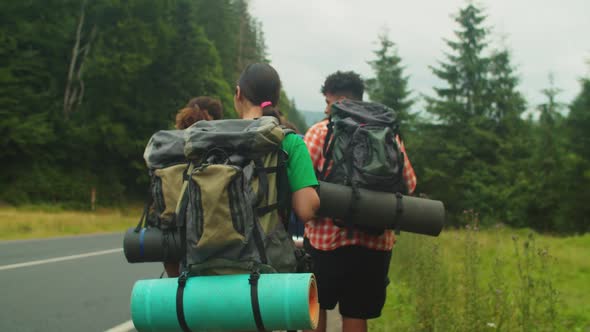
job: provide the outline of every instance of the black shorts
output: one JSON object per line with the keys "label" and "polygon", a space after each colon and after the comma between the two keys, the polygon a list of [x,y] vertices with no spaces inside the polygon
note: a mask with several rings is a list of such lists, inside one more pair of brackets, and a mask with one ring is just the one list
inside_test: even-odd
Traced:
{"label": "black shorts", "polygon": [[386,299],[386,288],[389,283],[388,272],[391,256],[391,251],[377,251],[358,246],[344,246],[331,251],[325,251],[314,249],[309,243],[308,239],[305,239],[305,249],[311,255],[313,262],[313,272],[317,280],[320,308],[327,310],[334,309],[338,302],[340,314],[345,317],[361,319],[379,318]]}

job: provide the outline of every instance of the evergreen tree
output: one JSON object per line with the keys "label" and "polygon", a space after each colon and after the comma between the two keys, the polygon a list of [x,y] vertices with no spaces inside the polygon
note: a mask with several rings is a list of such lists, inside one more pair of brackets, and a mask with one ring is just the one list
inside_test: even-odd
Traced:
{"label": "evergreen tree", "polygon": [[528,218],[526,211],[530,197],[530,174],[526,171],[530,165],[528,164],[532,151],[530,147],[534,145],[531,139],[530,125],[522,119],[522,115],[526,109],[526,101],[517,88],[519,80],[511,63],[509,50],[503,49],[494,51],[490,58],[489,73],[489,84],[488,97],[491,103],[488,117],[492,121],[493,131],[499,140],[497,153],[498,162],[495,167],[496,184],[491,187],[495,193],[495,198],[489,203],[493,206],[494,214],[499,220],[515,226],[525,226]]}
{"label": "evergreen tree", "polygon": [[482,116],[489,112],[489,102],[487,96],[489,58],[484,55],[484,48],[488,45],[487,40],[488,31],[483,25],[485,17],[479,8],[472,4],[468,4],[465,8],[461,9],[455,20],[460,25],[460,30],[455,31],[456,41],[446,40],[447,45],[453,53],[447,53],[447,62],[439,62],[439,68],[432,68],[434,74],[440,79],[446,82],[446,87],[434,89],[439,99],[429,98],[429,112],[438,116],[439,120],[446,124],[453,125],[457,123],[464,123],[473,116]]}
{"label": "evergreen tree", "polygon": [[556,100],[561,90],[555,87],[552,75],[549,76],[549,87],[542,90],[547,102],[540,104],[537,108],[540,114],[535,136],[535,150],[531,160],[532,164],[529,170],[534,180],[531,184],[531,195],[542,195],[541,199],[531,199],[529,205],[528,216],[531,226],[542,231],[547,231],[555,229],[562,195],[561,184],[563,180],[564,165],[563,160],[565,142],[561,133],[563,118],[560,112],[564,105]]}
{"label": "evergreen tree", "polygon": [[465,8],[461,9],[455,20],[461,28],[454,33],[458,41],[445,41],[452,52],[447,53],[447,62],[439,62],[439,68],[432,68],[434,74],[446,83],[446,87],[434,88],[437,97],[427,97],[427,111],[436,117],[436,123],[423,152],[431,159],[421,178],[426,191],[446,200],[450,210],[456,215],[465,208],[473,208],[481,212],[492,212],[486,202],[490,200],[489,184],[494,182],[494,174],[488,166],[496,164],[496,151],[498,147],[498,140],[493,131],[493,124],[486,115],[490,114],[491,103],[488,97],[489,75],[489,58],[482,53],[487,45],[487,29],[482,26],[485,18],[480,9],[469,3]]}
{"label": "evergreen tree", "polygon": [[569,113],[565,123],[565,131],[567,138],[565,157],[565,178],[560,187],[564,194],[560,198],[560,203],[562,207],[560,216],[559,225],[562,230],[582,233],[590,231],[590,207],[588,203],[590,200],[590,138],[588,134],[590,131],[590,78],[581,79],[581,85],[582,89],[571,105]]}
{"label": "evergreen tree", "polygon": [[500,221],[515,224],[526,222],[524,215],[530,196],[522,196],[523,188],[529,187],[528,176],[523,170],[530,152],[527,148],[530,144],[527,140],[528,127],[521,117],[526,107],[526,101],[517,89],[518,80],[511,62],[510,53],[506,50],[488,51],[488,31],[484,26],[486,16],[473,3],[460,10],[456,20],[460,27],[455,33],[456,41],[446,40],[451,51],[445,54],[447,59],[431,70],[446,85],[435,88],[436,97],[427,97],[427,111],[435,117],[435,121],[429,124],[420,124],[420,136],[417,147],[420,154],[417,164],[426,162],[426,166],[416,165],[421,173],[421,189],[445,201],[452,215],[451,222],[458,222],[462,211],[472,209],[481,214],[483,223]]}
{"label": "evergreen tree", "polygon": [[410,112],[410,108],[414,102],[410,97],[411,92],[408,88],[408,77],[403,74],[404,68],[401,64],[401,59],[398,54],[394,44],[389,38],[387,34],[379,35],[380,48],[374,52],[376,59],[368,62],[373,70],[375,77],[366,80],[367,91],[371,100],[383,104],[392,108],[397,113],[402,124],[407,121],[412,119]]}

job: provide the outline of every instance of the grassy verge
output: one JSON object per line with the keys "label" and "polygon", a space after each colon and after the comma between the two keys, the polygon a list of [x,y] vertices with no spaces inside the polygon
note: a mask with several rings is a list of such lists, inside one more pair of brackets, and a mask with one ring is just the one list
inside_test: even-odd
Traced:
{"label": "grassy verge", "polygon": [[528,230],[512,230],[501,227],[483,231],[471,226],[466,229],[445,232],[438,238],[402,233],[394,250],[390,272],[391,284],[388,289],[388,298],[382,317],[370,322],[372,331],[590,331],[590,235],[571,237],[555,237],[538,235]]}
{"label": "grassy verge", "polygon": [[0,240],[40,238],[59,236],[121,231],[133,226],[137,223],[141,214],[141,208],[137,207],[122,209],[99,209],[93,212],[86,211],[63,211],[58,208],[47,206],[36,206],[32,207],[0,207]]}

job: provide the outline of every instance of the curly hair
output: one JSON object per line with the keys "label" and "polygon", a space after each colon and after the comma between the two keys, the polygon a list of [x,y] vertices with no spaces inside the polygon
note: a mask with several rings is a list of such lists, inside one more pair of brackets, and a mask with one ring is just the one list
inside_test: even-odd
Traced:
{"label": "curly hair", "polygon": [[203,111],[197,106],[193,107],[186,107],[178,111],[176,115],[175,122],[175,129],[185,129],[189,127],[193,124],[199,121],[204,120],[212,120],[212,118],[207,111]]}
{"label": "curly hair", "polygon": [[347,98],[358,100],[362,100],[364,91],[364,82],[358,74],[352,71],[342,72],[343,71],[338,71],[332,74],[327,77],[321,89],[321,93],[324,95],[329,94],[348,97]]}
{"label": "curly hair", "polygon": [[204,111],[210,115],[213,120],[218,120],[223,119],[223,108],[221,102],[217,99],[211,97],[205,96],[201,96],[199,97],[193,98],[187,103],[186,107],[191,108],[196,107]]}

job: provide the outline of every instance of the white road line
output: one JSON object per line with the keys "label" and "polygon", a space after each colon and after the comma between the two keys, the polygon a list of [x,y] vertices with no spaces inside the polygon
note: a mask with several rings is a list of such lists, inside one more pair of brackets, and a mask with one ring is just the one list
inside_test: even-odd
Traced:
{"label": "white road line", "polygon": [[121,324],[111,328],[105,331],[106,332],[124,332],[133,331],[135,328],[133,322],[130,320]]}
{"label": "white road line", "polygon": [[44,238],[18,239],[14,240],[0,240],[0,245],[8,245],[26,243],[36,242],[51,241],[61,240],[76,239],[96,237],[104,237],[108,236],[119,235],[123,236],[124,232],[120,231],[118,232],[108,232],[87,234],[77,235],[67,235],[59,236]]}
{"label": "white road line", "polygon": [[52,263],[69,260],[71,260],[89,257],[102,255],[120,252],[124,251],[121,247],[116,249],[113,249],[93,252],[82,254],[66,256],[53,258],[49,259],[39,260],[21,263],[0,266],[0,271],[13,269],[37,265]]}

